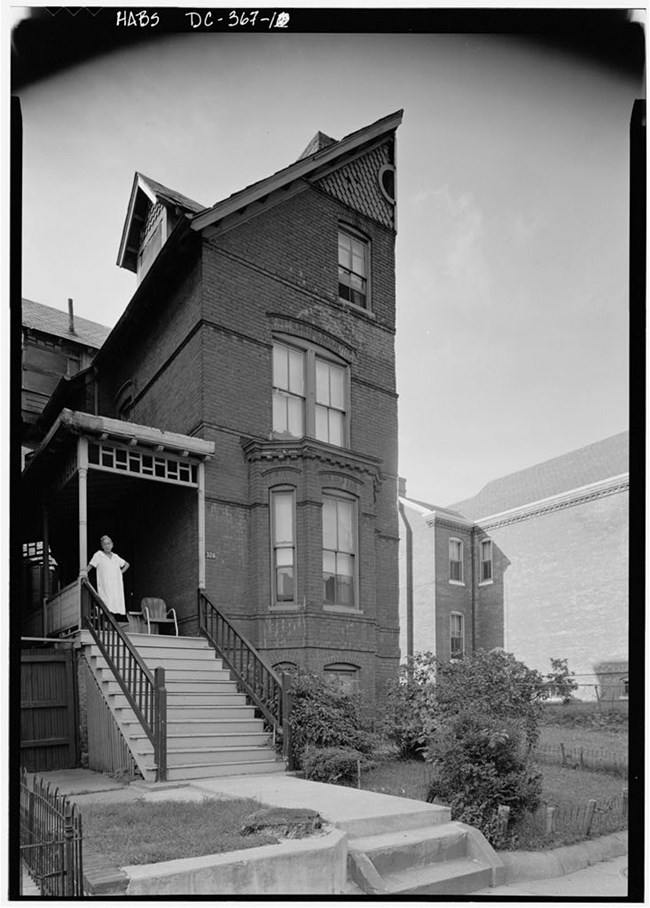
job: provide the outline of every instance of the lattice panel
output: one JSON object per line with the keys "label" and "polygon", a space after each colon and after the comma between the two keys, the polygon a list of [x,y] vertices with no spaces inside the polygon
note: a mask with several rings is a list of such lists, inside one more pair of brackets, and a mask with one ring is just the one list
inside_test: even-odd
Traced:
{"label": "lattice panel", "polygon": [[90,443],[88,453],[89,467],[97,469],[129,474],[146,478],[189,486],[197,486],[197,465],[161,454],[147,453],[140,450],[99,443]]}

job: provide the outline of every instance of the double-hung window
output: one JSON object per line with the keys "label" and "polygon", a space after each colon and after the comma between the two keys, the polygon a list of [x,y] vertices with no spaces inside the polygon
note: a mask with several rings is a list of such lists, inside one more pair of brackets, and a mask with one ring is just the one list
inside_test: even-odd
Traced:
{"label": "double-hung window", "polygon": [[482,540],[480,544],[480,582],[486,582],[492,580],[492,544],[491,540]]}
{"label": "double-hung window", "polygon": [[323,600],[326,605],[340,605],[354,608],[357,604],[356,585],[356,539],[357,535],[356,522],[356,501],[350,497],[336,495],[324,495],[323,500],[322,522],[323,526]]}
{"label": "double-hung window", "polygon": [[449,578],[451,582],[463,583],[463,544],[461,540],[451,538],[449,541]]}
{"label": "double-hung window", "polygon": [[369,245],[366,239],[350,230],[339,229],[338,238],[338,268],[339,298],[363,308],[368,308]]}
{"label": "double-hung window", "polygon": [[299,346],[275,341],[273,348],[273,433],[278,436],[300,437],[306,436],[341,447],[347,444],[347,417],[348,379],[346,366],[314,345],[304,342]]}
{"label": "double-hung window", "polygon": [[451,613],[450,618],[450,655],[451,659],[459,659],[463,657],[464,653],[464,616],[459,613]]}
{"label": "double-hung window", "polygon": [[295,493],[293,489],[282,489],[271,490],[271,524],[272,560],[273,602],[277,604],[295,602]]}

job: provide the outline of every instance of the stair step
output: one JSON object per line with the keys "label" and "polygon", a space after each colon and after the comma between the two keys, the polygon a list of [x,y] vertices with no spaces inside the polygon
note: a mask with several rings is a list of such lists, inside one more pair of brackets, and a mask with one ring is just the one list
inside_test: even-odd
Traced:
{"label": "stair step", "polygon": [[[235,682],[228,680],[198,680],[190,681],[182,680],[178,681],[165,677],[165,685],[168,695],[180,695],[192,697],[196,694],[208,696],[213,695],[235,695],[239,694]],[[118,682],[114,680],[108,669],[104,669],[105,673],[101,680],[110,694],[122,689]]]}
{"label": "stair step", "polygon": [[[262,719],[239,719],[181,719],[172,721],[168,719],[167,726],[168,735],[187,736],[193,738],[203,735],[258,735],[265,734],[268,738],[269,733],[265,732]],[[125,720],[122,724],[129,734],[136,734],[141,727],[137,721]]]}
{"label": "stair step", "polygon": [[215,652],[204,637],[192,636],[181,636],[152,634],[132,632],[128,632],[127,636],[138,649],[142,648],[155,647],[161,646],[175,648],[207,649],[211,652]]}
{"label": "stair step", "polygon": [[[272,749],[271,737],[267,732],[203,733],[196,732],[176,734],[170,733],[168,728],[168,750],[185,751],[198,753],[205,750],[234,747],[250,747],[255,748],[268,747]],[[129,731],[130,740],[135,741],[147,738],[146,733],[140,727]]]}
{"label": "stair step", "polygon": [[229,671],[225,669],[219,669],[215,662],[208,665],[202,662],[198,662],[199,667],[187,668],[169,667],[169,662],[165,666],[165,675],[166,683],[181,681],[198,681],[202,680],[213,681],[233,681]]}
{"label": "stair step", "polygon": [[197,705],[193,704],[177,704],[168,701],[167,717],[168,723],[182,721],[189,719],[199,720],[204,719],[212,720],[231,719],[241,719],[252,720],[254,716],[254,709],[250,705],[206,704]]}
{"label": "stair step", "polygon": [[285,772],[286,768],[284,762],[280,760],[267,760],[269,761],[252,763],[248,762],[234,762],[217,764],[201,763],[179,765],[168,768],[167,777],[169,781],[197,778],[227,777],[248,774],[260,775],[270,773]]}
{"label": "stair step", "polygon": [[402,870],[383,877],[387,890],[391,894],[451,895],[471,893],[479,889],[488,888],[491,884],[491,868],[485,865],[468,858],[433,863],[429,865]]}
{"label": "stair step", "polygon": [[[245,695],[236,692],[228,693],[193,693],[168,691],[167,696],[168,713],[172,710],[185,710],[195,707],[203,707],[209,710],[218,707],[238,707],[243,708],[247,706]],[[128,702],[117,682],[111,682],[103,685],[108,694],[114,697],[114,705],[119,708],[128,706]]]}
{"label": "stair step", "polygon": [[426,827],[380,834],[351,840],[349,846],[351,851],[359,851],[365,853],[382,876],[405,868],[465,857],[467,853],[467,834],[464,829],[444,824],[440,826]]}
{"label": "stair step", "polygon": [[276,755],[273,749],[268,746],[255,747],[233,746],[234,747],[192,748],[173,749],[168,746],[167,757],[168,767],[198,763],[206,765],[217,765],[225,763],[247,762],[252,763],[264,762],[270,760],[274,760]]}

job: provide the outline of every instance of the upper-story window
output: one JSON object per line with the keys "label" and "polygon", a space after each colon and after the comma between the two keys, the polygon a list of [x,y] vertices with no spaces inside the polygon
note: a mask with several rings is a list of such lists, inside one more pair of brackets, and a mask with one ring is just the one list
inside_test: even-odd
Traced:
{"label": "upper-story window", "polygon": [[492,561],[492,540],[482,540],[480,544],[480,582],[484,582],[491,581],[493,576]]}
{"label": "upper-story window", "polygon": [[451,582],[463,583],[463,544],[461,540],[453,538],[449,540],[449,578]]}
{"label": "upper-story window", "polygon": [[298,342],[300,346],[276,342],[273,347],[273,433],[279,436],[299,437],[307,436],[341,447],[347,445],[348,382],[347,367],[329,356],[314,345]]}
{"label": "upper-story window", "polygon": [[336,605],[356,607],[356,552],[357,548],[356,539],[357,535],[356,524],[356,501],[350,497],[331,493],[323,496],[323,581],[324,589],[323,600],[326,605]]}
{"label": "upper-story window", "polygon": [[290,488],[279,488],[271,491],[271,522],[273,602],[277,604],[286,603],[293,603],[295,599],[295,491]]}
{"label": "upper-story window", "polygon": [[369,250],[369,242],[359,234],[347,229],[340,228],[338,235],[338,250],[339,298],[363,308],[368,308]]}

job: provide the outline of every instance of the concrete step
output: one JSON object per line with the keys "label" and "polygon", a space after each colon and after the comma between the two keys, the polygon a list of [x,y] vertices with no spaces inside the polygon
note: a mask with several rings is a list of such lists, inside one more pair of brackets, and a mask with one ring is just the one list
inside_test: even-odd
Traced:
{"label": "concrete step", "polygon": [[437,862],[428,865],[406,869],[389,874],[382,878],[390,895],[448,895],[467,894],[491,885],[491,868],[469,858],[459,858],[454,860]]}
{"label": "concrete step", "polygon": [[211,748],[193,747],[178,749],[170,747],[168,743],[167,759],[168,767],[198,763],[206,765],[219,765],[225,763],[236,763],[240,762],[255,763],[264,762],[274,759],[276,755],[274,750],[268,746],[252,747],[239,746]]}
{"label": "concrete step", "polygon": [[[386,813],[382,814],[380,805],[367,817],[337,820],[337,827],[347,831],[351,841],[362,837],[380,835],[384,833],[394,833],[399,831],[431,827],[450,822],[451,816],[450,808],[417,801],[413,801],[413,808],[405,807],[406,799],[398,799],[383,795],[377,797],[388,799],[392,809],[387,809]],[[397,811],[393,806],[393,802],[397,802]]]}
{"label": "concrete step", "polygon": [[281,772],[285,772],[286,766],[282,760],[269,759],[263,762],[236,762],[216,764],[204,763],[194,763],[170,767],[168,769],[168,780],[172,781],[188,779],[236,776],[248,774],[254,775]]}
{"label": "concrete step", "polygon": [[467,833],[463,828],[453,825],[444,824],[437,826],[420,828],[353,839],[349,843],[350,850],[365,853],[381,876],[408,868],[437,862],[463,858],[467,855]]}

